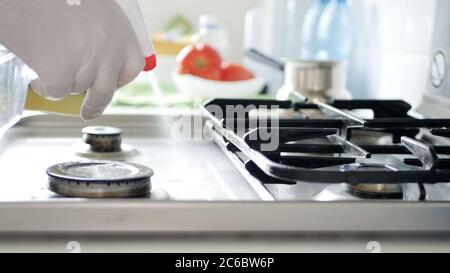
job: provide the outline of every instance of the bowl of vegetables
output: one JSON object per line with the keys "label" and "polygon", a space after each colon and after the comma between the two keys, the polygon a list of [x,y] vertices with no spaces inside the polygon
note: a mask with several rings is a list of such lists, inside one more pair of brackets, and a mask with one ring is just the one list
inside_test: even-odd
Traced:
{"label": "bowl of vegetables", "polygon": [[223,61],[219,53],[210,46],[203,44],[190,45],[183,49],[178,56],[177,61],[177,69],[173,73],[173,80],[179,92],[189,97],[202,98],[247,98],[260,94],[266,84],[263,79],[257,77],[250,71],[241,65],[236,63],[228,63]]}

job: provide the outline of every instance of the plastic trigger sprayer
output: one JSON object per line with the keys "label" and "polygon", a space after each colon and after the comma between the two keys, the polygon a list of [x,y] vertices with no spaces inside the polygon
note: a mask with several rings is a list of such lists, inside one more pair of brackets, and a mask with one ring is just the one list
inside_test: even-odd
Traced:
{"label": "plastic trigger sprayer", "polygon": [[153,70],[156,66],[156,56],[152,44],[150,37],[151,37],[149,32],[147,28],[139,5],[137,0],[115,0],[121,6],[125,13],[128,17],[135,31],[144,53],[145,57],[145,66],[144,71],[149,71]]}
{"label": "plastic trigger sprayer", "polygon": [[[138,37],[140,43],[145,55],[145,66],[144,71],[149,71],[153,70],[156,66],[156,58],[154,50],[151,42],[149,33],[148,31],[137,0],[116,0],[125,12],[133,26]],[[155,74],[151,72],[146,75],[155,93],[154,96],[156,102],[161,105],[165,105],[166,101],[161,88]]]}

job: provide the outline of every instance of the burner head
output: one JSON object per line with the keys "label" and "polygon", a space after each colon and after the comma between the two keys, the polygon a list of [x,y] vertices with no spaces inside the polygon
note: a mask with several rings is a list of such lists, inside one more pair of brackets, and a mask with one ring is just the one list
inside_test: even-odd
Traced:
{"label": "burner head", "polygon": [[147,167],[136,164],[110,161],[91,161],[89,162],[71,162],[54,165],[47,169],[47,174],[49,178],[49,189],[54,192],[61,195],[71,197],[96,198],[112,198],[143,197],[149,195],[151,188],[151,178],[154,174],[153,170]]}
{"label": "burner head", "polygon": [[403,199],[403,191],[400,185],[396,184],[348,184],[348,189],[350,193],[357,197],[365,199]]}
{"label": "burner head", "polygon": [[[347,184],[348,191],[355,196],[360,198],[367,199],[403,199],[403,191],[402,187],[398,184],[375,184],[355,183]],[[381,169],[387,171],[393,171],[388,165],[378,164],[366,164],[358,163],[356,164],[352,164],[346,165],[341,168],[344,170],[356,170],[361,171],[368,170],[377,170]]]}
{"label": "burner head", "polygon": [[82,130],[83,135],[83,139],[85,143],[90,145],[90,149],[94,152],[103,153],[121,152],[122,136],[122,130],[118,128],[101,126],[93,126],[91,127],[87,127]]}

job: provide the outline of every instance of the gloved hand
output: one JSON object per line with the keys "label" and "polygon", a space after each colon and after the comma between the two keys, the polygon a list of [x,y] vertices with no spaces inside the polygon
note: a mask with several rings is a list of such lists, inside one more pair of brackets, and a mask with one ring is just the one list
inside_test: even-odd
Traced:
{"label": "gloved hand", "polygon": [[135,32],[127,16],[120,6],[114,0],[79,0],[79,5],[73,5],[74,0],[0,0],[0,42],[19,57],[38,74],[39,78],[32,82],[32,87],[42,96],[53,99],[59,99],[71,94],[88,91],[81,110],[81,117],[86,120],[99,117],[110,102],[116,89],[132,81],[144,68],[144,54]]}

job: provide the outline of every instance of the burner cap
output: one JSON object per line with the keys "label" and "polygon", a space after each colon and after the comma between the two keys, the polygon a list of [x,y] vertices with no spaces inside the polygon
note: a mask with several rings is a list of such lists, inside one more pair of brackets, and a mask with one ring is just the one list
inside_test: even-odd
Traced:
{"label": "burner cap", "polygon": [[101,136],[115,136],[120,135],[122,134],[122,130],[118,128],[113,127],[101,126],[89,126],[91,127],[86,127],[82,129],[82,133],[85,134]]}
{"label": "burner cap", "polygon": [[122,139],[121,138],[122,130],[118,128],[113,127],[101,126],[93,126],[82,129],[83,137],[85,143],[90,145],[90,149],[95,152],[103,153],[120,152],[121,148]]}
{"label": "burner cap", "polygon": [[148,195],[151,189],[151,184],[150,179],[154,174],[153,170],[147,167],[135,164],[110,161],[91,161],[87,162],[71,162],[54,165],[47,169],[47,173],[49,177],[49,189],[58,194],[71,197],[104,198],[141,197]]}

